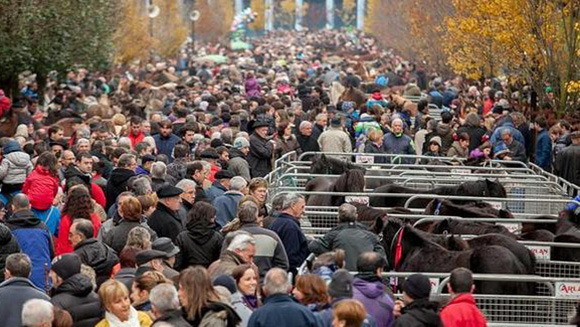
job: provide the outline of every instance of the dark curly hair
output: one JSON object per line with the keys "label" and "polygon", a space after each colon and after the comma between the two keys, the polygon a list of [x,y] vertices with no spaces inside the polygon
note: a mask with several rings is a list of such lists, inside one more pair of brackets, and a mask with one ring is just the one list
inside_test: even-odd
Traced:
{"label": "dark curly hair", "polygon": [[90,216],[93,211],[93,205],[91,197],[89,191],[84,185],[80,184],[72,187],[68,190],[68,194],[63,209],[63,213],[68,214],[72,220],[79,218],[89,219],[90,221]]}

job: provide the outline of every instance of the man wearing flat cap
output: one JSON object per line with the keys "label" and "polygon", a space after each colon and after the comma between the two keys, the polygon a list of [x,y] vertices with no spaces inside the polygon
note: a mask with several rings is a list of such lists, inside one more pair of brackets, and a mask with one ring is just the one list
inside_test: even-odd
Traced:
{"label": "man wearing flat cap", "polygon": [[251,176],[253,178],[266,176],[272,169],[272,156],[275,149],[275,142],[272,140],[268,140],[268,134],[269,124],[265,121],[256,121],[253,126],[254,127],[254,131],[250,137],[250,151],[248,157],[248,162],[250,166]]}
{"label": "man wearing flat cap", "polygon": [[403,294],[402,301],[397,301],[395,307],[395,316],[397,316],[394,327],[443,327],[438,311],[438,303],[429,301],[431,290],[431,284],[428,277],[422,274],[414,274],[406,278],[403,287]]}
{"label": "man wearing flat cap", "polygon": [[213,182],[211,187],[204,191],[210,202],[213,202],[217,197],[222,195],[230,189],[230,181],[234,176],[230,171],[222,169],[216,173],[215,177],[215,181]]}
{"label": "man wearing flat cap", "polygon": [[159,200],[156,209],[152,214],[148,221],[149,227],[155,231],[159,237],[167,237],[173,241],[174,241],[179,233],[184,230],[178,212],[181,206],[182,200],[180,196],[183,191],[182,189],[166,183],[157,190],[157,196]]}
{"label": "man wearing flat cap", "polygon": [[164,265],[164,261],[167,257],[167,253],[163,251],[153,250],[145,250],[140,252],[136,256],[136,261],[135,261],[138,266],[136,273],[136,277],[140,276],[148,271],[156,271],[164,275],[168,279],[172,280],[176,276],[180,274],[168,266]]}

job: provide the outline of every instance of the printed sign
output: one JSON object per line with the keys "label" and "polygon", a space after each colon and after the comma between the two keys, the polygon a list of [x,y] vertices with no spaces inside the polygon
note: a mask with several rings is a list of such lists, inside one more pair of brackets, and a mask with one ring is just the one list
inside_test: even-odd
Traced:
{"label": "printed sign", "polygon": [[513,233],[515,234],[520,233],[522,228],[521,223],[498,223],[496,224],[501,225],[507,228],[509,232]]}
{"label": "printed sign", "polygon": [[555,284],[556,292],[556,297],[558,298],[571,299],[580,299],[580,282],[556,282]]}
{"label": "printed sign", "polygon": [[549,246],[528,245],[526,245],[527,248],[532,251],[537,261],[549,261],[550,259],[550,254],[551,250]]}
{"label": "printed sign", "polygon": [[382,168],[379,166],[372,166],[367,169],[374,170],[379,170]]}
{"label": "printed sign", "polygon": [[369,197],[367,196],[346,196],[345,198],[345,202],[348,203],[356,203],[366,205],[370,204],[369,203]]}
{"label": "printed sign", "polygon": [[431,286],[431,295],[433,295],[437,294],[438,289],[440,284],[440,282],[439,278],[429,278],[429,279]]}
{"label": "printed sign", "polygon": [[452,169],[451,172],[453,174],[471,174],[471,170],[469,169]]}
{"label": "printed sign", "polygon": [[499,210],[501,210],[503,207],[503,203],[500,201],[484,201],[488,204],[491,205],[494,209]]}
{"label": "printed sign", "polygon": [[355,159],[355,162],[361,164],[359,163],[373,164],[374,162],[374,156],[357,155]]}

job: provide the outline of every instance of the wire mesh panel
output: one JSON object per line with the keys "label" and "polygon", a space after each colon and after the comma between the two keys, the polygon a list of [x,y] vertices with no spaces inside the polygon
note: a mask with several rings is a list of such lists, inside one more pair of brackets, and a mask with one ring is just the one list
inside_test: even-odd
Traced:
{"label": "wire mesh panel", "polygon": [[580,263],[576,262],[550,261],[538,261],[536,264],[536,275],[544,277],[561,278],[578,278],[580,275]]}

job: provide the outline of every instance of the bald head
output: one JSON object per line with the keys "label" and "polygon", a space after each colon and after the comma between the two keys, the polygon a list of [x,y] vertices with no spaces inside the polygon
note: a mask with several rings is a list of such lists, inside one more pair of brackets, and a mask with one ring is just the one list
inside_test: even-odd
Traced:
{"label": "bald head", "polygon": [[276,294],[287,294],[289,290],[290,285],[287,272],[279,268],[273,268],[268,271],[265,277],[264,286],[264,290],[268,296]]}
{"label": "bald head", "polygon": [[16,195],[12,198],[12,211],[14,212],[22,210],[26,210],[30,209],[30,203],[28,198],[25,194],[21,193]]}

